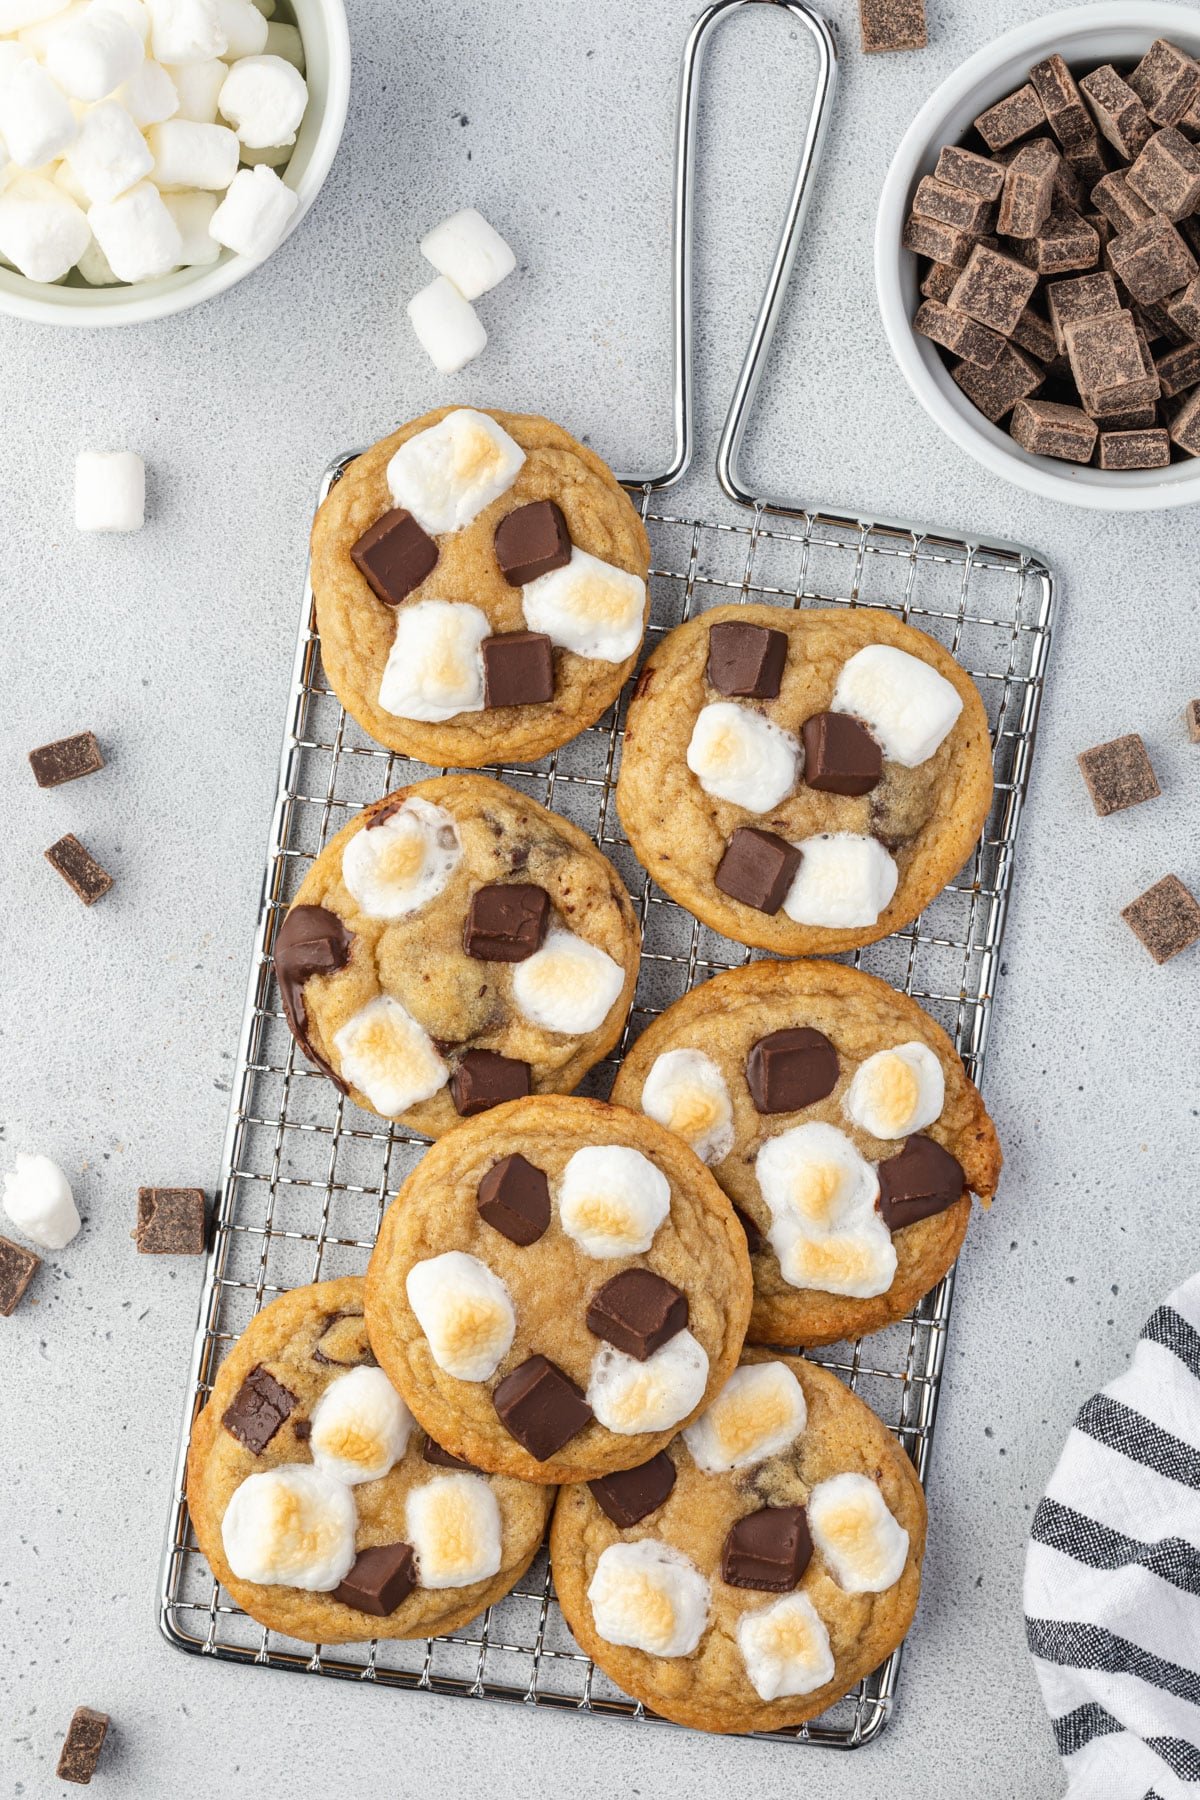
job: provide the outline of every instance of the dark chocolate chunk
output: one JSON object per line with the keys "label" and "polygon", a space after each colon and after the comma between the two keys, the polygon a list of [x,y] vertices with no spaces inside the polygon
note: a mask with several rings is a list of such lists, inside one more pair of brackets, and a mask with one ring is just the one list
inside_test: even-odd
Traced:
{"label": "dark chocolate chunk", "polygon": [[486,637],[481,644],[484,675],[484,698],[487,708],[541,704],[551,701],[554,693],[553,645],[548,635],[529,631],[515,631]]}
{"label": "dark chocolate chunk", "polygon": [[963,268],[969,259],[975,240],[967,233],[936,221],[913,214],[905,222],[902,233],[902,243],[909,250],[929,258],[935,262]]}
{"label": "dark chocolate chunk", "polygon": [[312,1424],[310,1419],[302,1418],[292,1421],[292,1430],[297,1441],[305,1444],[311,1440]]}
{"label": "dark chocolate chunk", "polygon": [[[286,1020],[303,1054],[332,1079],[344,1093],[349,1088],[308,1040],[303,988],[306,981],[314,975],[332,973],[348,965],[354,939],[340,918],[328,909],[313,905],[292,906],[278,931],[274,943],[275,972]],[[371,823],[382,823],[381,817]]]}
{"label": "dark chocolate chunk", "polygon": [[965,1189],[965,1177],[962,1167],[951,1154],[929,1137],[918,1133],[907,1140],[902,1151],[878,1165],[880,1188],[879,1206],[884,1223],[894,1231],[946,1210],[960,1199]]}
{"label": "dark chocolate chunk", "polygon": [[1081,463],[1089,462],[1096,444],[1098,425],[1079,407],[1036,399],[1021,399],[1014,408],[1010,429],[1014,440],[1031,453]]}
{"label": "dark chocolate chunk", "polygon": [[73,834],[67,834],[45,851],[45,857],[68,884],[85,905],[92,905],[107,893],[113,885],[113,879],[91,855]]}
{"label": "dark chocolate chunk", "polygon": [[560,1368],[544,1356],[536,1353],[506,1376],[494,1390],[493,1401],[500,1422],[519,1445],[538,1461],[547,1461],[590,1423],[594,1414],[583,1393]]}
{"label": "dark chocolate chunk", "polygon": [[1037,275],[1016,259],[984,244],[976,244],[947,304],[953,309],[966,313],[1002,336],[1009,335],[1029,302],[1037,285]]}
{"label": "dark chocolate chunk", "polygon": [[706,674],[709,682],[719,693],[738,697],[768,699],[778,696],[787,655],[788,639],[785,632],[734,620],[714,623],[709,630],[709,647]]}
{"label": "dark chocolate chunk", "polygon": [[54,787],[88,775],[104,767],[104,761],[94,734],[90,730],[40,747],[27,754],[38,786],[42,788]]}
{"label": "dark chocolate chunk", "polygon": [[883,757],[880,745],[859,721],[844,713],[823,712],[805,721],[802,731],[805,756],[804,781],[812,789],[850,796],[861,796],[871,791],[882,779]]}
{"label": "dark chocolate chunk", "polygon": [[1151,135],[1126,175],[1128,188],[1138,195],[1154,213],[1175,221],[1194,213],[1200,201],[1200,151],[1173,127],[1163,127]]}
{"label": "dark chocolate chunk", "polygon": [[1045,379],[1046,371],[1030,357],[1010,344],[992,369],[984,371],[979,365],[963,360],[951,366],[951,376],[973,403],[991,422],[996,423],[1010,411],[1018,400],[1036,391]]}
{"label": "dark chocolate chunk", "polygon": [[1176,875],[1169,874],[1121,910],[1121,916],[1150,953],[1156,963],[1161,964],[1200,940],[1200,904]]}
{"label": "dark chocolate chunk", "polygon": [[1065,146],[1085,141],[1093,135],[1092,119],[1068,67],[1061,55],[1054,53],[1029,69],[1030,81],[1041,102],[1051,128],[1060,143]]}
{"label": "dark chocolate chunk", "polygon": [[22,1298],[40,1264],[40,1258],[32,1252],[6,1238],[0,1237],[0,1316],[11,1316]]}
{"label": "dark chocolate chunk", "polygon": [[1046,114],[1036,90],[1030,82],[1026,84],[989,108],[974,121],[976,130],[992,152],[1004,149],[1046,124]]}
{"label": "dark chocolate chunk", "polygon": [[943,347],[985,368],[993,366],[1002,354],[1006,340],[994,331],[963,312],[958,312],[935,299],[926,299],[919,308],[913,322],[914,331],[929,338]]}
{"label": "dark chocolate chunk", "polygon": [[1139,734],[1133,733],[1093,747],[1078,755],[1077,760],[1096,813],[1102,817],[1159,796],[1161,791],[1143,741]]}
{"label": "dark chocolate chunk", "polygon": [[495,555],[502,574],[511,585],[522,586],[568,564],[572,553],[572,544],[565,518],[559,506],[551,500],[541,500],[524,505],[507,514],[497,526],[494,538]]}
{"label": "dark chocolate chunk", "polygon": [[1162,125],[1176,125],[1200,92],[1200,67],[1190,55],[1167,40],[1160,38],[1154,41],[1147,53],[1128,76],[1128,84],[1142,101],[1152,122]]}
{"label": "dark chocolate chunk", "polygon": [[426,579],[436,565],[439,555],[438,544],[427,535],[406,509],[393,509],[384,514],[350,549],[351,558],[378,598],[388,606],[397,606]]}
{"label": "dark chocolate chunk", "polygon": [[453,1103],[460,1116],[468,1117],[508,1101],[526,1097],[531,1091],[530,1067],[528,1063],[486,1050],[470,1050],[462,1056],[451,1078],[450,1087]]}
{"label": "dark chocolate chunk", "polygon": [[110,1722],[108,1715],[81,1705],[75,1710],[62,1746],[56,1769],[57,1779],[81,1785],[89,1784],[95,1772]]}
{"label": "dark chocolate chunk", "polygon": [[1164,299],[1187,285],[1197,274],[1197,261],[1181,234],[1170,221],[1154,215],[1141,224],[1121,231],[1106,248],[1106,259],[1135,300],[1147,303]]}
{"label": "dark chocolate chunk", "polygon": [[924,0],[859,0],[860,30],[863,51],[867,53],[888,52],[924,48],[927,41],[927,32]]}
{"label": "dark chocolate chunk", "polygon": [[495,1163],[481,1181],[477,1193],[477,1209],[482,1218],[511,1242],[523,1247],[530,1246],[544,1234],[550,1223],[551,1209],[548,1179],[545,1173],[517,1152]]}
{"label": "dark chocolate chunk", "polygon": [[1200,699],[1192,699],[1187,703],[1184,714],[1185,724],[1187,728],[1189,739],[1192,743],[1200,743]]}
{"label": "dark chocolate chunk", "polygon": [[644,1361],[688,1326],[689,1306],[686,1295],[670,1282],[646,1267],[631,1267],[613,1277],[594,1293],[587,1308],[586,1323],[589,1330],[636,1360]]}
{"label": "dark chocolate chunk", "polygon": [[1190,394],[1169,421],[1170,439],[1192,456],[1200,455],[1200,387]]}
{"label": "dark chocolate chunk", "polygon": [[746,1235],[748,1252],[752,1255],[757,1254],[763,1247],[764,1242],[761,1231],[752,1217],[740,1207],[733,1205],[733,1210]]}
{"label": "dark chocolate chunk", "polygon": [[794,1589],[811,1559],[813,1547],[804,1506],[768,1506],[741,1518],[729,1529],[722,1552],[721,1577],[728,1586],[780,1593]]}
{"label": "dark chocolate chunk", "polygon": [[261,1363],[249,1372],[233,1400],[222,1416],[222,1425],[255,1456],[261,1454],[297,1403],[295,1395],[275,1379]]}
{"label": "dark chocolate chunk", "polygon": [[1099,130],[1126,163],[1130,162],[1139,154],[1153,130],[1153,126],[1139,97],[1120,75],[1112,64],[1104,64],[1083,77],[1079,83]]}
{"label": "dark chocolate chunk", "polygon": [[784,1028],[767,1035],[754,1044],[747,1059],[746,1079],[755,1108],[761,1114],[792,1112],[815,1103],[832,1092],[839,1078],[839,1062],[835,1047],[822,1032],[808,1027]]}
{"label": "dark chocolate chunk", "polygon": [[739,827],[730,839],[714,876],[715,886],[730,897],[767,914],[778,913],[800,866],[802,851],[777,834],[756,828]]}
{"label": "dark chocolate chunk", "polygon": [[975,194],[989,202],[997,201],[1004,185],[1004,168],[988,158],[958,146],[948,145],[941,149],[934,172],[935,178],[946,184]]}
{"label": "dark chocolate chunk", "polygon": [[996,210],[994,204],[967,190],[961,189],[934,176],[925,176],[919,182],[912,203],[913,215],[941,222],[976,237],[986,232],[995,224]]}
{"label": "dark chocolate chunk", "polygon": [[500,883],[481,887],[472,895],[464,932],[464,947],[468,955],[478,960],[512,963],[526,960],[540,948],[546,933],[550,910],[550,897],[542,887],[528,883]]}
{"label": "dark chocolate chunk", "polygon": [[627,1529],[638,1523],[664,1504],[675,1486],[676,1472],[674,1462],[666,1451],[662,1451],[643,1465],[591,1480],[588,1485],[598,1504],[611,1521],[621,1529]]}
{"label": "dark chocolate chunk", "polygon": [[205,1193],[197,1188],[173,1188],[141,1187],[137,1197],[137,1222],[134,1234],[137,1253],[149,1254],[195,1255],[204,1252],[206,1238]]}
{"label": "dark chocolate chunk", "polygon": [[477,1467],[465,1459],[455,1456],[426,1434],[422,1452],[423,1460],[430,1465],[471,1472],[480,1473]]}
{"label": "dark chocolate chunk", "polygon": [[313,1348],[313,1360],[324,1366],[340,1367],[377,1366],[375,1358],[370,1348],[363,1314],[341,1312],[328,1317],[323,1331]]}
{"label": "dark chocolate chunk", "polygon": [[1001,235],[1022,239],[1032,239],[1051,212],[1055,178],[1060,160],[1059,153],[1047,138],[1036,138],[1021,148],[1008,167],[998,215],[998,230]]}
{"label": "dark chocolate chunk", "polygon": [[375,1617],[386,1617],[395,1612],[417,1585],[417,1570],[413,1547],[405,1541],[368,1548],[359,1552],[348,1574],[334,1590],[332,1597],[343,1604]]}

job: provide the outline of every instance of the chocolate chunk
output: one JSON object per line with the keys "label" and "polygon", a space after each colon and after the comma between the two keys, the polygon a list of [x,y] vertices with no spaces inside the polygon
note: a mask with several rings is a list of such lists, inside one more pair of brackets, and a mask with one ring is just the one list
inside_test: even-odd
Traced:
{"label": "chocolate chunk", "polygon": [[343,1313],[331,1314],[326,1320],[324,1328],[312,1351],[313,1360],[321,1365],[344,1368],[378,1365],[370,1347],[363,1313]]}
{"label": "chocolate chunk", "polygon": [[733,833],[714,875],[714,883],[718,890],[755,909],[773,915],[779,911],[800,866],[802,852],[777,834],[755,828],[741,827]]}
{"label": "chocolate chunk", "polygon": [[1187,53],[1162,38],[1156,40],[1128,77],[1128,84],[1142,101],[1152,122],[1162,125],[1176,125],[1200,92],[1200,67]]}
{"label": "chocolate chunk", "polygon": [[807,1026],[779,1030],[761,1038],[753,1045],[746,1062],[746,1080],[756,1111],[765,1115],[796,1111],[816,1103],[832,1092],[839,1078],[839,1061],[835,1047],[823,1033]]}
{"label": "chocolate chunk", "polygon": [[1163,394],[1173,397],[1200,383],[1200,343],[1190,342],[1173,348],[1155,359],[1155,365]]}
{"label": "chocolate chunk", "polygon": [[998,230],[1001,235],[1017,238],[1032,238],[1051,211],[1055,176],[1059,165],[1059,153],[1047,138],[1038,138],[1023,146],[1008,167],[998,213]]}
{"label": "chocolate chunk", "polygon": [[824,712],[809,718],[802,727],[804,754],[804,781],[813,789],[848,796],[861,796],[871,791],[882,780],[883,760],[881,747],[864,726],[846,713]]}
{"label": "chocolate chunk", "polygon": [[478,960],[511,963],[525,961],[540,948],[546,933],[550,910],[550,895],[538,885],[525,883],[488,884],[473,893],[464,932],[464,947],[468,955]]}
{"label": "chocolate chunk", "polygon": [[554,692],[553,644],[547,634],[527,631],[515,631],[487,637],[482,641],[481,652],[483,663],[485,705],[489,708],[543,704],[552,700]]}
{"label": "chocolate chunk", "polygon": [[628,1529],[660,1508],[671,1494],[676,1481],[676,1468],[667,1451],[661,1451],[646,1463],[634,1468],[609,1474],[589,1481],[588,1485],[595,1499],[608,1518],[621,1529]]}
{"label": "chocolate chunk", "polygon": [[946,306],[961,271],[947,264],[932,262],[929,267],[921,283],[920,291],[924,298],[936,300]]}
{"label": "chocolate chunk", "polygon": [[541,500],[518,507],[501,520],[495,531],[494,546],[498,565],[507,582],[514,586],[523,586],[554,570],[566,566],[571,560],[572,544],[565,518],[559,506],[551,500]]}
{"label": "chocolate chunk", "polygon": [[933,176],[924,176],[918,184],[912,203],[912,214],[951,226],[972,236],[980,236],[991,230],[995,223],[995,205],[981,196],[954,186]]}
{"label": "chocolate chunk", "polygon": [[137,1197],[137,1222],[134,1234],[137,1253],[149,1254],[195,1255],[204,1252],[206,1238],[205,1193],[199,1188],[173,1188],[141,1187]]}
{"label": "chocolate chunk", "polygon": [[975,128],[991,151],[1000,151],[1047,124],[1045,111],[1035,89],[1030,82],[1026,84],[989,108],[974,121]]}
{"label": "chocolate chunk", "polygon": [[1058,350],[1053,330],[1048,321],[1030,305],[1025,308],[1011,334],[1012,343],[1026,350],[1040,362],[1048,364],[1055,360]]}
{"label": "chocolate chunk", "polygon": [[1093,747],[1078,755],[1078,762],[1096,813],[1102,817],[1159,796],[1160,790],[1143,741],[1139,734],[1130,734]]}
{"label": "chocolate chunk", "polygon": [[462,1458],[455,1456],[426,1434],[424,1441],[422,1453],[423,1460],[430,1465],[471,1472],[481,1473],[477,1466]]}
{"label": "chocolate chunk", "polygon": [[920,255],[928,256],[933,261],[962,268],[968,261],[974,243],[969,235],[954,228],[913,214],[905,222],[902,233],[902,242],[906,248]]}
{"label": "chocolate chunk", "polygon": [[1169,432],[1163,428],[1142,428],[1101,432],[1099,439],[1098,467],[1109,470],[1124,470],[1166,467],[1171,461]]}
{"label": "chocolate chunk", "polygon": [[1143,377],[1144,371],[1135,323],[1131,312],[1122,310],[1115,313],[1079,320],[1064,327],[1065,348],[1077,387],[1084,398],[1119,387],[1124,388],[1136,385]]}
{"label": "chocolate chunk", "polygon": [[1052,282],[1046,289],[1047,306],[1056,341],[1059,352],[1065,351],[1065,331],[1068,325],[1088,319],[1119,313],[1122,309],[1115,281],[1111,273],[1106,270],[1069,280]]}
{"label": "chocolate chunk", "polygon": [[914,331],[929,338],[943,347],[985,368],[993,366],[1003,352],[1005,339],[967,314],[958,312],[935,300],[926,299],[918,310],[913,322]]}
{"label": "chocolate chunk", "polygon": [[1152,218],[1152,211],[1128,186],[1124,169],[1107,173],[1091,190],[1092,205],[1106,217],[1117,232],[1133,229]]}
{"label": "chocolate chunk", "polygon": [[1064,147],[1063,157],[1083,189],[1089,193],[1107,172],[1107,165],[1100,144],[1099,135],[1094,134],[1079,143]]}
{"label": "chocolate chunk", "polygon": [[514,1244],[527,1248],[539,1239],[549,1227],[551,1213],[549,1186],[546,1173],[517,1152],[495,1163],[484,1176],[477,1191],[477,1209],[481,1218]]}
{"label": "chocolate chunk", "polygon": [[1094,134],[1091,117],[1067,65],[1061,55],[1055,53],[1033,66],[1029,72],[1030,82],[1037,94],[1051,128],[1059,142],[1065,146],[1085,141]]}
{"label": "chocolate chunk", "polygon": [[1000,165],[967,149],[949,144],[940,151],[934,173],[935,177],[946,184],[975,194],[987,201],[997,201],[1003,188],[1005,171]]}
{"label": "chocolate chunk", "polygon": [[1188,284],[1197,273],[1197,262],[1176,227],[1164,219],[1153,217],[1141,225],[1123,230],[1112,240],[1105,253],[1114,271],[1136,300],[1147,302],[1163,299]]}
{"label": "chocolate chunk", "polygon": [[752,1255],[756,1254],[762,1250],[764,1242],[761,1231],[752,1217],[734,1203],[733,1210],[746,1236],[748,1252]]}
{"label": "chocolate chunk", "polygon": [[32,1252],[6,1238],[0,1237],[0,1316],[11,1316],[22,1298],[42,1260]]}
{"label": "chocolate chunk", "polygon": [[222,1416],[222,1424],[246,1448],[256,1455],[261,1454],[297,1403],[296,1396],[274,1378],[261,1363],[250,1371],[233,1400]]}
{"label": "chocolate chunk", "polygon": [[865,53],[897,51],[925,48],[927,33],[924,0],[859,0],[859,11],[862,48]]}
{"label": "chocolate chunk", "polygon": [[983,370],[976,364],[964,361],[951,365],[951,376],[976,407],[993,423],[997,423],[1011,410],[1018,400],[1036,391],[1045,379],[1045,370],[1022,351],[1009,345],[992,370]]}
{"label": "chocolate chunk", "polygon": [[1082,463],[1090,461],[1097,440],[1098,426],[1080,407],[1024,397],[1014,408],[1010,428],[1014,440],[1031,453]]}
{"label": "chocolate chunk", "polygon": [[1014,258],[978,243],[974,247],[951,296],[949,304],[953,310],[964,312],[1003,336],[1008,336],[1030,300],[1037,285],[1037,275]]}
{"label": "chocolate chunk", "polygon": [[1169,874],[1120,911],[1121,915],[1159,965],[1200,940],[1200,905],[1176,875]]}
{"label": "chocolate chunk", "polygon": [[1094,268],[1100,257],[1100,235],[1093,225],[1069,208],[1054,209],[1031,237],[1016,244],[1022,259],[1040,275],[1055,276],[1072,271]]}
{"label": "chocolate chunk", "polygon": [[787,655],[788,639],[785,632],[737,621],[714,623],[709,630],[709,645],[706,675],[711,686],[724,695],[767,700],[778,696]]}
{"label": "chocolate chunk", "polygon": [[303,1443],[309,1442],[311,1438],[312,1428],[311,1420],[301,1418],[292,1421],[292,1431],[297,1441]]}
{"label": "chocolate chunk", "polygon": [[1163,304],[1169,316],[1186,340],[1200,340],[1200,277],[1196,277],[1176,294],[1168,297]]}
{"label": "chocolate chunk", "polygon": [[375,1617],[386,1617],[395,1612],[417,1585],[417,1570],[413,1546],[403,1541],[369,1548],[359,1552],[348,1574],[333,1591],[332,1597],[343,1604]]}
{"label": "chocolate chunk", "polygon": [[81,1785],[89,1784],[96,1770],[110,1721],[107,1714],[82,1706],[75,1710],[62,1746],[56,1769],[57,1779]]}
{"label": "chocolate chunk", "polygon": [[644,1361],[688,1326],[689,1307],[686,1295],[667,1280],[645,1267],[633,1267],[618,1273],[593,1294],[587,1309],[586,1322],[589,1331],[639,1361]]}
{"label": "chocolate chunk", "polygon": [[74,835],[68,833],[44,852],[46,858],[73,890],[85,905],[92,905],[107,893],[113,885],[113,879],[91,855]]}
{"label": "chocolate chunk", "polygon": [[302,987],[311,976],[335,972],[349,964],[354,939],[340,918],[328,909],[313,905],[292,906],[275,936],[274,961],[276,978],[287,1023],[303,1054],[334,1081],[343,1092],[348,1092],[348,1086],[313,1046],[307,1036],[307,1019]]}
{"label": "chocolate chunk", "polygon": [[42,788],[55,787],[98,771],[105,766],[95,735],[90,730],[40,747],[27,754],[37,785]]}
{"label": "chocolate chunk", "polygon": [[1192,743],[1200,743],[1200,698],[1189,701],[1185,709],[1184,716],[1189,738]]}
{"label": "chocolate chunk", "polygon": [[1111,64],[1105,64],[1083,77],[1079,84],[1098,129],[1126,163],[1136,158],[1152,133],[1153,127],[1142,101]]}
{"label": "chocolate chunk", "polygon": [[506,1376],[496,1387],[493,1398],[496,1413],[506,1430],[536,1461],[547,1461],[588,1425],[594,1414],[583,1393],[560,1368],[544,1356],[536,1353]]}
{"label": "chocolate chunk", "polygon": [[528,1063],[485,1050],[470,1050],[462,1056],[451,1077],[450,1088],[454,1106],[461,1116],[468,1117],[510,1100],[527,1097],[531,1091],[530,1067]]}
{"label": "chocolate chunk", "polygon": [[960,1199],[965,1189],[965,1177],[962,1167],[952,1155],[929,1137],[919,1134],[908,1138],[901,1152],[878,1165],[877,1172],[880,1184],[879,1208],[884,1222],[893,1232],[946,1210]]}
{"label": "chocolate chunk", "polygon": [[1192,392],[1169,422],[1169,433],[1171,440],[1190,455],[1195,456],[1200,455],[1200,388]]}
{"label": "chocolate chunk", "polygon": [[811,1559],[813,1547],[804,1506],[768,1506],[745,1516],[734,1523],[726,1537],[722,1552],[721,1577],[725,1583],[734,1587],[781,1593],[794,1589]]}
{"label": "chocolate chunk", "polygon": [[411,513],[404,509],[393,509],[384,514],[350,549],[351,558],[378,598],[388,606],[397,606],[428,577],[437,563],[439,552],[437,543],[425,533]]}
{"label": "chocolate chunk", "polygon": [[1152,134],[1126,174],[1127,184],[1155,213],[1173,221],[1192,214],[1200,201],[1200,152],[1175,127],[1163,127]]}

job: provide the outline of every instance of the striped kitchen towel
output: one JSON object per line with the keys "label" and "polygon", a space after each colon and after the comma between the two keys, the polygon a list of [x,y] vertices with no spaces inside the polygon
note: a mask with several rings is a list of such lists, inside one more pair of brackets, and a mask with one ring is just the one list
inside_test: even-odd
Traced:
{"label": "striped kitchen towel", "polygon": [[1200,1279],[1198,1274],[1176,1291],[1148,1320],[1127,1371],[1082,1406],[1034,1519],[1023,1584],[1027,1639],[1067,1773],[1069,1800],[1200,1800]]}

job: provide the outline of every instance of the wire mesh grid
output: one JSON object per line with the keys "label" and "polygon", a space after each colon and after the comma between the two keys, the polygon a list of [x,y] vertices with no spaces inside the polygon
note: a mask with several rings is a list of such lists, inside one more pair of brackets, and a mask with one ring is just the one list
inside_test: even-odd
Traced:
{"label": "wire mesh grid", "polygon": [[[364,1271],[387,1201],[424,1149],[424,1140],[358,1110],[298,1054],[283,1017],[269,956],[274,930],[316,854],[357,809],[402,784],[436,772],[379,748],[345,713],[323,678],[310,589],[305,598],[259,922],[162,1572],[160,1626],[172,1645],[219,1659],[459,1696],[511,1700],[646,1721],[654,1717],[611,1684],[574,1643],[557,1605],[544,1549],[515,1590],[464,1631],[438,1638],[313,1649],[256,1625],[218,1588],[196,1543],[182,1489],[188,1434],[228,1348],[263,1304],[295,1285]],[[650,531],[653,557],[649,645],[689,616],[731,602],[876,607],[911,621],[946,645],[978,682],[993,734],[996,787],[992,812],[970,864],[909,928],[847,958],[914,996],[947,1029],[976,1081],[982,1072],[1015,845],[1049,652],[1054,597],[1051,573],[1033,553],[817,512],[777,516],[762,507],[715,522],[658,512],[649,488],[633,493]],[[636,996],[622,1042],[581,1091],[606,1096],[620,1056],[652,1018],[696,983],[757,956],[701,924],[657,890],[631,853],[612,804],[628,690],[597,725],[540,763],[489,771],[582,826],[620,869],[641,920],[644,950]],[[906,1320],[867,1339],[818,1353],[893,1429],[924,1479],[931,1444],[953,1287],[953,1271]],[[770,1737],[854,1749],[879,1734],[893,1710],[901,1656],[900,1650],[818,1720]],[[327,471],[320,498],[347,465],[348,456]]]}

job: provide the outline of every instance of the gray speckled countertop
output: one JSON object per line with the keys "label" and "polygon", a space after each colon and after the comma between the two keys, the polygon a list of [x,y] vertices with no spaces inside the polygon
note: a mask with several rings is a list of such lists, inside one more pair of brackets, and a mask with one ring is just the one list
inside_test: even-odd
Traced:
{"label": "gray speckled countertop", "polygon": [[[349,131],[317,210],[271,263],[218,302],[144,330],[62,336],[2,320],[5,678],[0,760],[6,827],[0,882],[9,945],[0,1022],[4,1167],[16,1147],[46,1149],[73,1178],[87,1224],[0,1333],[0,1794],[49,1795],[61,1732],[80,1701],[113,1715],[97,1796],[519,1793],[542,1797],[672,1793],[970,1794],[973,1800],[1056,1796],[1063,1784],[1023,1645],[1019,1587],[1027,1522],[1078,1401],[1121,1366],[1145,1314],[1196,1262],[1198,953],[1156,969],[1116,915],[1120,906],[1169,869],[1200,885],[1200,750],[1186,743],[1180,709],[1200,689],[1199,514],[1106,517],[1036,501],[955,455],[894,369],[875,310],[870,242],[876,194],[903,126],[943,74],[1002,27],[1039,13],[1039,0],[933,0],[927,52],[864,61],[850,0],[834,0],[845,65],[826,165],[748,454],[768,490],[1029,542],[1062,577],[1063,608],[1014,897],[986,1091],[1008,1154],[999,1203],[972,1227],[962,1264],[932,1475],[928,1575],[893,1726],[876,1747],[848,1757],[298,1680],[186,1660],[159,1641],[154,1618],[157,1563],[201,1273],[198,1261],[137,1259],[128,1238],[138,1184],[215,1181],[266,840],[312,494],[327,459],[450,395],[561,416],[622,467],[664,455],[668,377],[667,236],[676,65],[692,0],[350,1],[356,65]],[[787,190],[804,56],[775,16],[739,19],[713,48],[699,188],[700,424],[709,437],[731,384]],[[399,312],[424,275],[415,240],[433,221],[463,203],[477,203],[517,246],[523,270],[485,301],[489,351],[450,387],[432,374]],[[79,447],[139,449],[150,470],[150,522],[131,538],[78,537],[71,518],[71,463]],[[1129,729],[1144,733],[1165,792],[1149,807],[1097,821],[1074,764],[1076,750]],[[23,759],[31,746],[86,725],[98,731],[110,766],[87,782],[40,794]],[[111,896],[86,912],[41,860],[45,845],[75,829],[117,877]]]}

